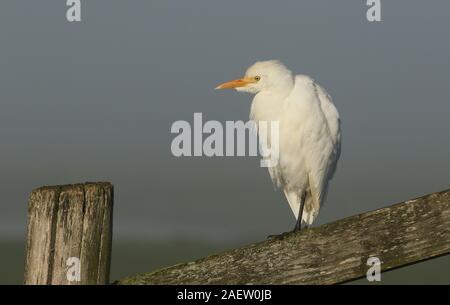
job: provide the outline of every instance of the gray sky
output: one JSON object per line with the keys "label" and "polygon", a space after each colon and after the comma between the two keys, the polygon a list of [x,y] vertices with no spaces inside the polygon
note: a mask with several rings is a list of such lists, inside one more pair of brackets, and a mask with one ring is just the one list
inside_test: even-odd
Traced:
{"label": "gray sky", "polygon": [[247,120],[252,96],[228,91],[219,92],[212,90],[217,83],[239,76],[255,61],[274,58],[281,60],[296,73],[309,74],[328,90],[340,111],[343,123],[343,150],[337,173],[332,183],[328,199],[318,219],[319,224],[384,206],[449,187],[450,124],[448,118],[450,107],[449,19],[450,1],[382,1],[382,22],[374,24],[365,20],[365,1],[185,1],[82,1],[82,23],[68,23],[65,19],[65,1],[11,1],[0,2],[0,138],[1,142],[0,163],[0,238],[21,238],[25,232],[27,199],[31,189],[44,185],[106,180],[116,185],[115,238],[165,238],[228,239],[257,238],[291,229],[295,221],[282,194],[274,191],[266,170],[259,167],[258,158],[174,158],[170,151],[171,139],[170,126],[176,120],[192,121],[194,112],[202,112],[205,120]]}

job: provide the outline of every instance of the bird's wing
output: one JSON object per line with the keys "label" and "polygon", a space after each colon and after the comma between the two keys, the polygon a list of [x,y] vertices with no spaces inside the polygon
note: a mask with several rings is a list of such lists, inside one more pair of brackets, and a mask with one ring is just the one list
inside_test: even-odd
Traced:
{"label": "bird's wing", "polygon": [[333,176],[335,171],[341,148],[341,143],[340,120],[337,110],[330,97],[322,87],[312,81],[311,86],[312,94],[311,99],[312,107],[315,108],[315,116],[306,129],[304,135],[304,141],[305,159],[308,170],[310,191],[316,206],[320,208],[325,198],[329,181]]}
{"label": "bird's wing", "polygon": [[332,179],[336,170],[337,162],[340,156],[341,152],[341,122],[339,114],[330,96],[322,86],[316,84],[317,92],[320,102],[321,108],[325,116],[328,125],[329,131],[330,136],[333,143],[333,149],[330,156],[330,162],[329,179]]}

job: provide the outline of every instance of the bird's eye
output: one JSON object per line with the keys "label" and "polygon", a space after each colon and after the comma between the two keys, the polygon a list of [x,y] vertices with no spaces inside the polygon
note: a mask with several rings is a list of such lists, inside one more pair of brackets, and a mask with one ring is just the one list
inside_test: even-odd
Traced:
{"label": "bird's eye", "polygon": [[256,81],[258,81],[262,78],[259,76],[255,76],[254,79]]}

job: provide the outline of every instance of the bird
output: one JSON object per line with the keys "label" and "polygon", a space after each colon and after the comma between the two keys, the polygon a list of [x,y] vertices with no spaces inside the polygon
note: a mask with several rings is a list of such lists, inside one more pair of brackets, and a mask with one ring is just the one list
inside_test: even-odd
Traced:
{"label": "bird", "polygon": [[[334,175],[341,152],[341,121],[339,113],[328,92],[308,75],[295,75],[279,60],[257,61],[246,70],[244,77],[220,84],[215,89],[234,89],[238,91],[254,94],[250,111],[250,119],[258,125],[261,121],[270,122],[277,121],[279,126],[279,158],[276,165],[268,168],[271,179],[274,185],[282,190],[296,219],[293,231],[298,231],[313,224],[325,200],[330,182]],[[260,142],[265,139],[270,142],[270,135],[256,127]]]}

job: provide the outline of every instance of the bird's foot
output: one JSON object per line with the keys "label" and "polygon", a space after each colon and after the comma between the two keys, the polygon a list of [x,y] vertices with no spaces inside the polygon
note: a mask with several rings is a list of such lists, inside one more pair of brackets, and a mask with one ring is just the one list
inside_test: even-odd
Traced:
{"label": "bird's foot", "polygon": [[280,234],[274,235],[268,235],[267,238],[268,239],[280,240],[285,238],[288,235],[292,233],[294,233],[309,229],[309,226],[305,225],[301,226],[297,224],[296,225],[292,231],[284,232]]}
{"label": "bird's foot", "polygon": [[291,233],[293,232],[291,231],[287,231],[289,232],[284,232],[280,234],[273,235],[269,235],[268,234],[267,239],[278,240],[284,239],[285,237]]}
{"label": "bird's foot", "polygon": [[309,226],[308,226],[304,224],[303,226],[295,226],[293,230],[290,232],[298,232],[303,231],[309,229]]}

